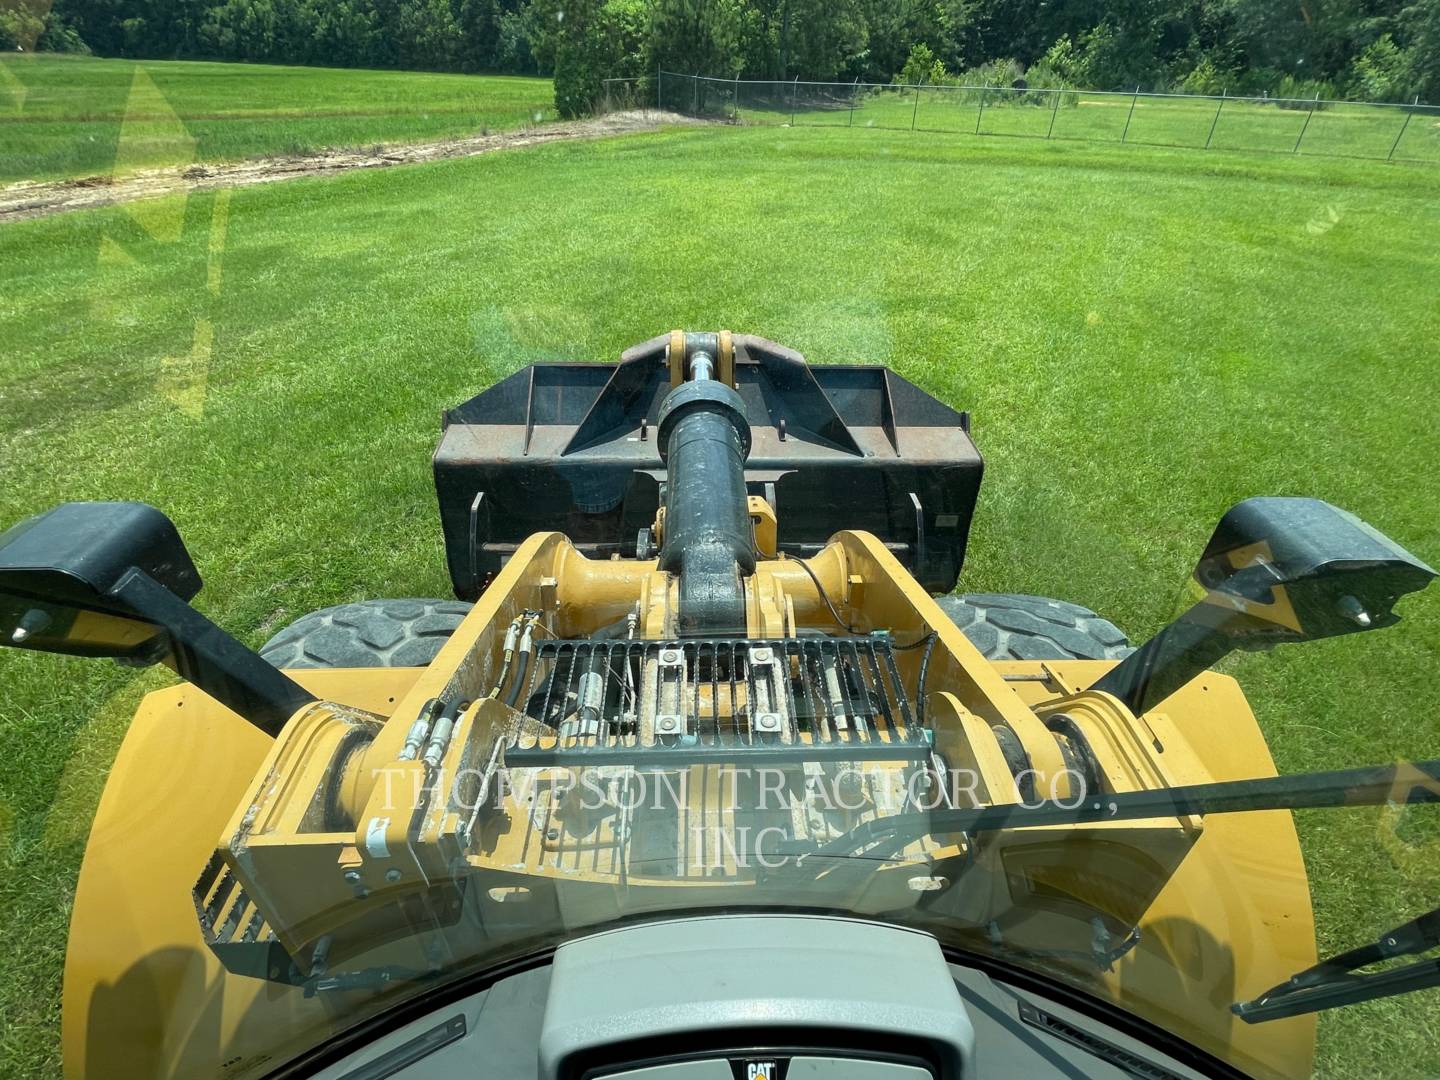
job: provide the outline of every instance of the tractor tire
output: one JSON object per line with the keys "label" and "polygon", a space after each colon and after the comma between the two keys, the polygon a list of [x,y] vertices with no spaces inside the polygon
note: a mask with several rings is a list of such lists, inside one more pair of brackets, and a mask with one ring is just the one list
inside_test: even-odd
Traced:
{"label": "tractor tire", "polygon": [[938,604],[986,658],[993,660],[1121,659],[1133,651],[1123,631],[1088,608],[1068,602],[1034,596],[980,593],[937,597]]}
{"label": "tractor tire", "polygon": [[303,616],[271,638],[260,650],[260,655],[278,668],[332,668],[415,667],[428,665],[473,606],[463,601],[424,599],[392,599],[360,602],[321,609]]}

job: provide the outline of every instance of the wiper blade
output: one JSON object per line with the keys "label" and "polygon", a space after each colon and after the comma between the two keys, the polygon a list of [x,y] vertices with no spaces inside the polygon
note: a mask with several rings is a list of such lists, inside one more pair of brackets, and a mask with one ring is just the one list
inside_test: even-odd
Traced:
{"label": "wiper blade", "polygon": [[1440,956],[1384,971],[1356,974],[1355,970],[1390,958],[1420,954],[1440,946],[1440,907],[1380,936],[1377,940],[1333,957],[1300,972],[1252,1000],[1231,1005],[1231,1010],[1247,1023],[1258,1023],[1440,986]]}
{"label": "wiper blade", "polygon": [[885,858],[917,839],[934,834],[970,833],[1043,826],[1251,811],[1440,802],[1440,760],[1423,761],[1247,780],[1217,782],[1144,791],[1092,796],[1079,805],[1055,801],[903,813],[867,822],[831,841],[799,854],[801,858],[853,857],[879,844],[881,849],[869,857]]}

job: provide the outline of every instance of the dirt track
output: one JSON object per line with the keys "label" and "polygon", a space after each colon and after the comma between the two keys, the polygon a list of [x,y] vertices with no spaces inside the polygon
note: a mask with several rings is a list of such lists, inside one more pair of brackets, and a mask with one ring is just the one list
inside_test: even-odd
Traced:
{"label": "dirt track", "polygon": [[634,111],[612,114],[595,119],[556,123],[517,131],[423,143],[376,147],[369,151],[330,151],[309,155],[260,158],[230,163],[196,164],[158,168],[117,177],[101,176],[52,181],[22,181],[0,188],[0,222],[30,218],[172,193],[267,183],[299,177],[328,175],[354,169],[367,169],[475,155],[563,140],[588,139],[654,129],[663,124],[694,124],[702,122],[677,114],[653,111]]}

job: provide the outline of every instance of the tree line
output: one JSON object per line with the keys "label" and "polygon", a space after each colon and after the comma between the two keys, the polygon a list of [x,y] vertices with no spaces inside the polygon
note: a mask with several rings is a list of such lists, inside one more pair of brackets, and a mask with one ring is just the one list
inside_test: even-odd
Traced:
{"label": "tree line", "polygon": [[648,78],[658,69],[725,77],[914,83],[983,80],[988,84],[1246,94],[1440,103],[1440,0],[52,0],[15,0],[0,11],[0,49],[75,51],[134,58],[188,58],[383,68],[552,75],[560,113],[573,116],[593,108],[608,77]]}

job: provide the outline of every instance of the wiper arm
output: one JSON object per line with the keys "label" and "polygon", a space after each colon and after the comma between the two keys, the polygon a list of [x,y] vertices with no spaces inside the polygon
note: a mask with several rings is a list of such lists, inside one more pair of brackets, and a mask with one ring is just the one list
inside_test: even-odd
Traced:
{"label": "wiper arm", "polygon": [[1300,972],[1252,1000],[1231,1005],[1232,1012],[1248,1023],[1258,1023],[1440,986],[1440,956],[1384,971],[1358,974],[1354,970],[1383,960],[1426,952],[1440,945],[1440,907],[1382,935],[1375,941],[1335,956]]}
{"label": "wiper arm", "polygon": [[1251,811],[1440,802],[1440,759],[1426,761],[1237,781],[1226,781],[1134,792],[1091,796],[1078,806],[1055,801],[904,813],[869,821],[829,842],[799,854],[801,860],[814,857],[852,857],[884,841],[875,857],[886,858],[915,839],[934,834],[969,833],[1042,826]]}

